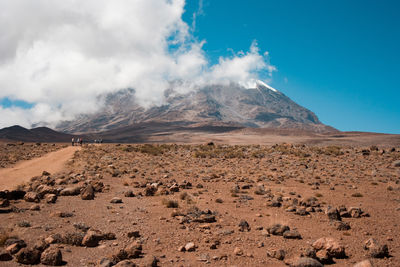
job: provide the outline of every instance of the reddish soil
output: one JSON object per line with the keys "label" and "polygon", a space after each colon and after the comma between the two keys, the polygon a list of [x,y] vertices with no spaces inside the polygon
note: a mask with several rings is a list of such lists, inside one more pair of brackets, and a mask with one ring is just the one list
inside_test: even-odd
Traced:
{"label": "reddish soil", "polygon": [[[143,247],[139,256],[128,259],[139,266],[149,266],[156,256],[159,266],[283,266],[289,264],[295,265],[298,257],[312,248],[313,242],[323,237],[332,237],[345,251],[346,257],[337,257],[329,251],[324,255],[332,258],[331,266],[350,266],[368,258],[374,266],[400,266],[400,166],[400,147],[393,144],[394,149],[383,147],[360,147],[359,143],[351,145],[346,144],[341,146],[280,145],[138,145],[120,145],[116,144],[88,145],[76,152],[63,171],[37,177],[23,187],[24,191],[38,194],[36,199],[12,200],[0,210],[1,228],[0,243],[4,244],[9,237],[14,236],[24,240],[30,249],[39,241],[45,239],[52,247],[60,249],[64,263],[68,266],[100,266],[100,260],[107,258],[115,263],[126,257],[127,246],[133,242]],[[103,234],[110,233],[115,234],[115,238],[98,233],[100,241],[93,247],[84,246],[79,239],[76,245],[71,245],[70,232],[79,236],[88,235],[86,226]],[[289,239],[269,233],[267,228],[276,223],[286,225],[299,233],[302,239]],[[375,258],[371,250],[364,249],[364,242],[373,237],[382,245],[387,245],[389,253],[384,253],[383,258]],[[286,253],[283,261],[266,255],[277,249],[281,249]],[[9,261],[0,262],[0,266],[20,266],[16,261],[21,250]],[[83,200],[90,183],[94,187],[94,200]],[[65,188],[78,187],[77,196],[64,196]],[[195,250],[182,252],[177,249],[193,241]],[[336,219],[330,219],[326,210],[338,209]],[[49,193],[59,195],[55,203],[47,203]],[[109,203],[115,197],[121,198],[122,203]],[[317,254],[319,262],[325,251],[320,250]],[[243,219],[249,224],[249,230],[243,222],[241,230],[239,225]],[[125,193],[130,190],[134,193],[130,197]],[[339,225],[351,228],[338,230]]]}

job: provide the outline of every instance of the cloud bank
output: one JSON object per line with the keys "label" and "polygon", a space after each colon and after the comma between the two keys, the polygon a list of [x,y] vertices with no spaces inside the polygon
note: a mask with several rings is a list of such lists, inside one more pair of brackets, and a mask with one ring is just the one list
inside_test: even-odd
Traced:
{"label": "cloud bank", "polygon": [[221,57],[217,64],[211,66],[203,49],[204,41],[198,41],[193,35],[190,26],[182,20],[185,4],[185,0],[87,0],[83,1],[73,0],[56,1],[52,0],[18,0],[0,2],[0,99],[6,97],[10,99],[21,100],[34,104],[32,108],[26,109],[15,107],[0,107],[0,128],[16,124],[29,127],[33,124],[45,124],[53,126],[61,120],[70,119],[79,114],[95,111],[98,107],[97,96],[128,88],[135,88],[137,98],[144,107],[163,104],[163,91],[168,88],[170,81],[179,80],[184,82],[190,89],[208,83],[245,82],[251,79],[256,79],[260,72],[266,75],[270,74],[276,69],[268,63],[267,55],[260,52],[255,41],[251,45],[249,51],[237,53],[225,58]]}

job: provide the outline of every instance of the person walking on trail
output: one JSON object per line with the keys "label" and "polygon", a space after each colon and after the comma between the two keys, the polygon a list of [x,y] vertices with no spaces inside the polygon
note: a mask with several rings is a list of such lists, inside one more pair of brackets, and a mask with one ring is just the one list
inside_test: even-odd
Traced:
{"label": "person walking on trail", "polygon": [[80,145],[81,146],[82,146],[83,140],[81,137],[79,141]]}
{"label": "person walking on trail", "polygon": [[72,146],[74,146],[74,141],[75,141],[73,137],[72,139]]}

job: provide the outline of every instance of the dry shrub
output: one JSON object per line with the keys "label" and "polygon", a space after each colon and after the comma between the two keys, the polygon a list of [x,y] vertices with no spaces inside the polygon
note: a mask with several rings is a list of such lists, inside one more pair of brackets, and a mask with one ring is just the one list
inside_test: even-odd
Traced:
{"label": "dry shrub", "polygon": [[178,208],[179,206],[178,202],[174,200],[168,199],[163,199],[162,202],[163,206],[164,205],[168,208]]}

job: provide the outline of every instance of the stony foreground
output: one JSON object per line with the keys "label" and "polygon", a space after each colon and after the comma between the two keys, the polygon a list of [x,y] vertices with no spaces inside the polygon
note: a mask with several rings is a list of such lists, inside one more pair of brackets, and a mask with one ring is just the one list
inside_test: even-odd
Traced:
{"label": "stony foreground", "polygon": [[21,185],[17,191],[0,192],[0,266],[18,266],[22,264],[64,265],[71,266],[232,266],[321,266],[328,264],[335,266],[400,266],[400,148],[316,147],[284,144],[271,146],[231,146],[210,144],[203,145],[89,145],[78,151],[70,162],[65,173],[51,174],[44,171],[42,176],[33,178],[31,184]]}

